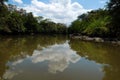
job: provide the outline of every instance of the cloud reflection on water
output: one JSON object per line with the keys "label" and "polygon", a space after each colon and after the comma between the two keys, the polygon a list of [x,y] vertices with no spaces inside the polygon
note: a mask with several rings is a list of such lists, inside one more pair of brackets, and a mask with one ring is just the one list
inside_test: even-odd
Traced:
{"label": "cloud reflection on water", "polygon": [[13,62],[9,62],[9,64],[11,67],[11,68],[7,70],[3,76],[3,79],[11,79],[18,75],[23,73],[23,69],[22,71],[21,68],[19,68],[20,63],[21,65],[25,63],[24,62],[27,60],[31,60],[29,61],[31,62],[35,65],[36,64],[40,64],[42,62],[46,61],[48,62],[47,66],[48,64],[48,70],[50,73],[54,73],[54,74],[58,72],[62,72],[67,68],[68,68],[70,63],[75,63],[79,61],[81,57],[77,54],[76,55],[76,51],[73,51],[70,47],[68,43],[68,41],[67,41],[63,44],[56,44],[51,46],[45,47],[47,48],[43,47],[42,49],[38,49],[37,47],[37,49],[33,51],[33,55],[31,56],[27,56],[26,54],[26,58],[17,60]]}
{"label": "cloud reflection on water", "polygon": [[52,46],[50,46],[46,48],[45,47],[42,51],[38,50],[34,50],[33,55],[31,58],[31,59],[33,63],[37,63],[45,61],[48,61],[48,68],[49,72],[54,73],[59,72],[57,71],[62,72],[69,66],[70,63],[75,63],[80,60],[80,56],[76,54],[76,52],[72,50],[71,49],[68,43],[68,40],[66,43],[62,44],[56,44]]}

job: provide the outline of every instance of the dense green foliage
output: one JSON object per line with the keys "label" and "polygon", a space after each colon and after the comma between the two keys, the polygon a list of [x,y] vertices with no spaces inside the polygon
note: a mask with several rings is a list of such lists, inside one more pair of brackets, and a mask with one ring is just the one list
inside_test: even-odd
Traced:
{"label": "dense green foliage", "polygon": [[67,28],[64,24],[58,23],[57,24],[47,19],[43,20],[39,23],[39,26],[42,26],[38,29],[42,32],[40,33],[54,33],[57,34],[55,33],[62,34],[66,34],[67,32]]}
{"label": "dense green foliage", "polygon": [[7,0],[0,0],[0,33],[16,34],[20,34],[43,33],[48,33],[61,34],[65,34],[69,32],[71,34],[75,33],[79,33],[83,35],[105,37],[115,37],[120,38],[120,23],[119,25],[120,17],[119,15],[120,11],[120,0],[110,0],[107,4],[107,5],[106,9],[103,9],[93,10],[87,13],[80,15],[76,20],[72,22],[69,28],[67,28],[65,24],[57,23],[54,22],[48,19],[44,19],[44,18],[40,16],[38,17],[34,17],[32,13],[26,13],[26,11],[22,9],[19,10],[18,11],[16,6],[10,4],[6,6],[4,3],[5,1],[9,1]]}
{"label": "dense green foliage", "polygon": [[71,26],[69,28],[69,33],[79,33],[84,35],[93,36],[107,37],[114,38],[112,37],[116,38],[120,38],[120,15],[119,17],[120,9],[120,0],[110,0],[107,5],[107,8],[106,9],[92,10],[92,11],[85,14],[83,14],[79,16],[78,15],[78,19],[72,22]]}
{"label": "dense green foliage", "polygon": [[69,29],[69,32],[72,33],[78,33],[90,36],[98,36],[102,37],[107,35],[109,31],[108,27],[107,26],[109,23],[110,16],[108,16],[108,12],[105,10],[100,9],[98,10],[92,11],[85,14],[83,14],[77,17],[79,18],[73,22],[72,23]]}
{"label": "dense green foliage", "polygon": [[3,34],[27,34],[40,33],[44,33],[48,34],[48,33],[52,34],[50,33],[59,34],[66,34],[67,30],[67,29],[66,25],[59,23],[55,23],[51,21],[48,19],[44,19],[44,18],[40,16],[41,17],[34,17],[32,13],[30,12],[31,13],[26,13],[26,11],[22,9],[18,10],[17,11],[17,7],[14,5],[8,4],[10,5],[6,6],[3,1],[1,5],[0,3],[0,33]]}
{"label": "dense green foliage", "polygon": [[111,36],[119,37],[120,39],[120,14],[119,16],[120,12],[120,0],[110,0],[110,2],[108,4],[108,8],[109,14],[112,18],[111,21],[110,30]]}

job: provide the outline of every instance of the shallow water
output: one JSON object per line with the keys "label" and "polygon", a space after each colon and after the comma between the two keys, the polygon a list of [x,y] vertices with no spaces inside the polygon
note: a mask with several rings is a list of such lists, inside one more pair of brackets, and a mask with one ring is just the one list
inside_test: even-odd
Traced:
{"label": "shallow water", "polygon": [[120,57],[120,46],[113,45],[108,43],[98,43],[88,42],[77,40],[71,40],[69,39],[65,36],[51,36],[41,35],[38,35],[34,36],[22,36],[6,37],[0,37],[0,80],[120,80],[120,61],[119,63]]}

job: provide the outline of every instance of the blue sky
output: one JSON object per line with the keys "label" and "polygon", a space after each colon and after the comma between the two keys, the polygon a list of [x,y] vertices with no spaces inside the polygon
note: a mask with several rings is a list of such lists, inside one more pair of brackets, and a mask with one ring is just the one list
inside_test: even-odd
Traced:
{"label": "blue sky", "polygon": [[14,4],[21,8],[23,8],[28,12],[34,12],[32,13],[36,16],[44,16],[45,18],[49,18],[54,21],[57,22],[68,24],[77,18],[77,16],[82,14],[88,11],[97,9],[102,8],[104,8],[106,4],[107,1],[108,3],[108,0],[9,0],[9,3]]}
{"label": "blue sky", "polygon": [[83,4],[84,8],[91,9],[96,9],[105,7],[107,1],[108,2],[110,0],[74,0],[72,1],[76,1],[79,2],[82,6]]}

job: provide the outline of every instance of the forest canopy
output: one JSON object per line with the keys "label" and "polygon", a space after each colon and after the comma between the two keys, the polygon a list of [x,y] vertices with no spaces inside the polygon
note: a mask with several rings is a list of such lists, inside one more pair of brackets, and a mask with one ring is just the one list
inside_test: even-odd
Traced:
{"label": "forest canopy", "polygon": [[119,38],[120,38],[120,23],[119,25],[120,19],[120,15],[119,17],[120,9],[120,0],[109,0],[108,4],[107,2],[107,7],[104,9],[93,10],[91,11],[78,16],[78,17],[75,21],[74,20],[68,28],[65,24],[60,23],[56,23],[52,21],[49,19],[45,19],[41,16],[35,17],[33,16],[32,12],[28,13],[24,9],[20,9],[18,10],[16,5],[8,4],[9,5],[3,4],[9,0],[0,0],[0,33],[3,34],[21,34],[38,33],[42,33],[59,34],[71,34],[78,33],[82,35],[93,36],[102,37]]}

